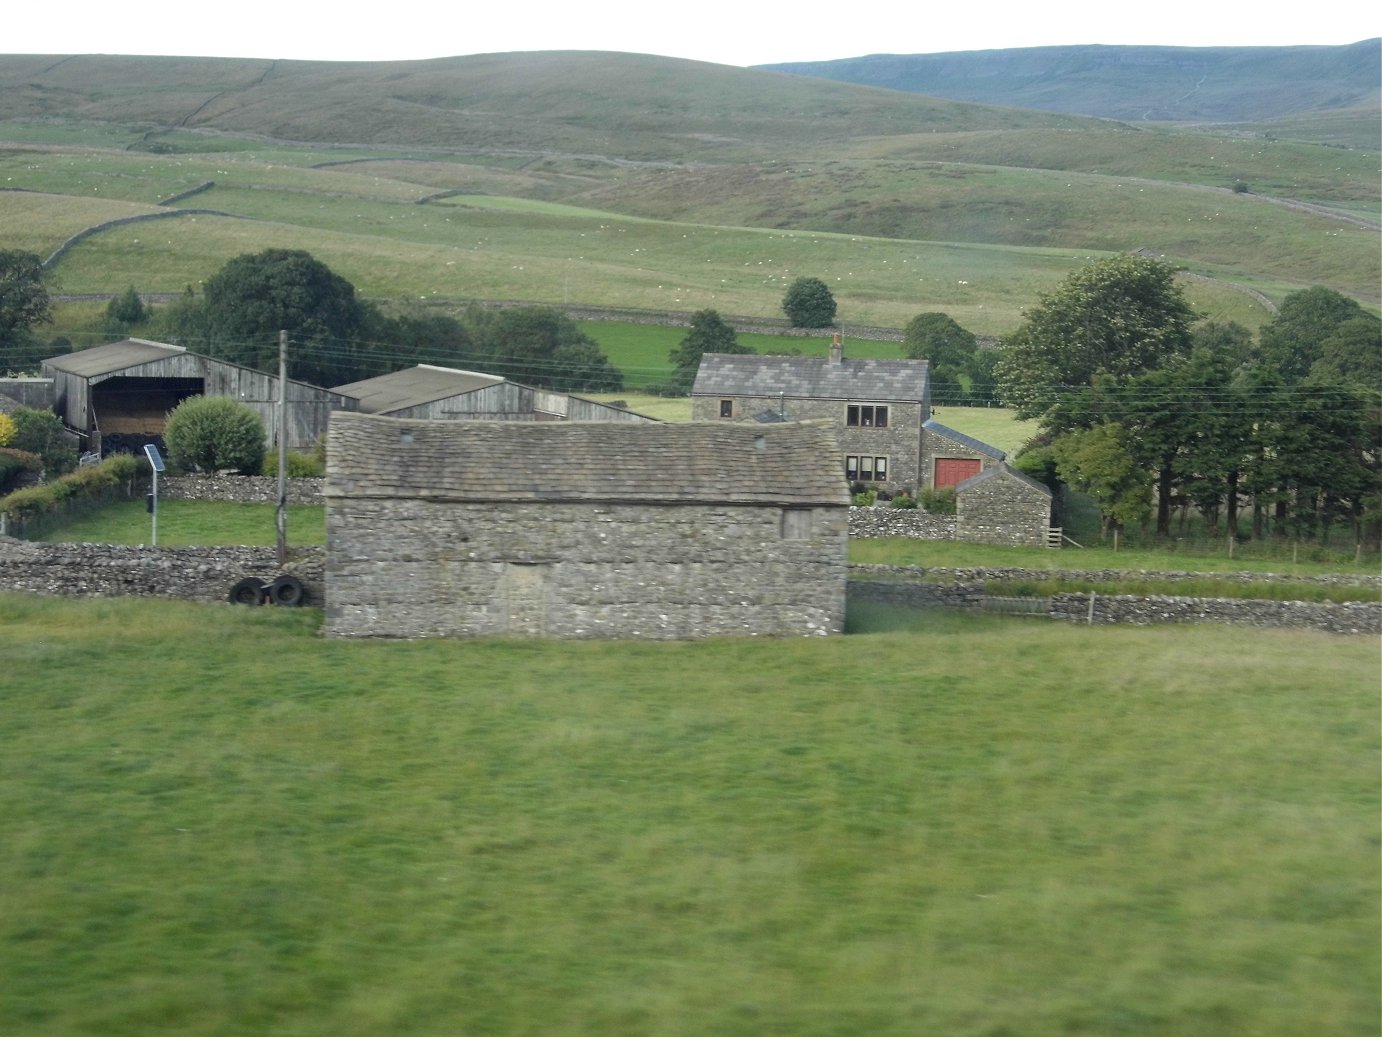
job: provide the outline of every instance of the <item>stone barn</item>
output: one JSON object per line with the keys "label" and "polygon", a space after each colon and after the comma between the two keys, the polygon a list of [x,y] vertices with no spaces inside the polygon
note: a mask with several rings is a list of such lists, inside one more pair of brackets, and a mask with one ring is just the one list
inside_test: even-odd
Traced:
{"label": "stone barn", "polygon": [[1047,546],[1051,520],[1053,495],[1048,487],[1004,462],[999,462],[956,485],[956,539],[961,541],[1009,546]]}
{"label": "stone barn", "polygon": [[334,414],[328,439],[326,629],[334,637],[416,637],[508,635],[533,637],[683,639],[726,636],[833,634],[843,630],[847,560],[848,492],[833,431],[825,424],[662,424],[405,420],[357,413]]}

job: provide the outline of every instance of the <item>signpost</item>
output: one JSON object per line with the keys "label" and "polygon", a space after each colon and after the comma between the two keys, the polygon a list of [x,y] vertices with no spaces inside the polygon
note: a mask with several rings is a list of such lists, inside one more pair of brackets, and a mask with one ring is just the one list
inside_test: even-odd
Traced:
{"label": "signpost", "polygon": [[152,517],[152,535],[151,546],[157,546],[157,521],[158,479],[159,473],[165,471],[165,463],[156,444],[146,444],[144,449],[152,470],[152,490],[148,498],[148,509]]}

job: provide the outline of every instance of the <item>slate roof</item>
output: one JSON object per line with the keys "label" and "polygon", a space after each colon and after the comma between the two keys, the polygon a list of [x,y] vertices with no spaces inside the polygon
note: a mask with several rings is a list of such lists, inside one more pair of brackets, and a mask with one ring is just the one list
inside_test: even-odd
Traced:
{"label": "slate roof", "polygon": [[93,347],[43,360],[44,367],[87,378],[110,374],[146,363],[186,353],[186,348],[139,339],[127,339],[122,341]]}
{"label": "slate roof", "polygon": [[970,449],[1002,461],[1006,456],[1006,452],[989,444],[959,432],[933,419],[929,419],[923,423],[923,429],[945,437]]}
{"label": "slate roof", "polygon": [[955,486],[955,491],[958,495],[966,490],[980,485],[992,479],[1004,476],[1015,479],[1049,498],[1053,496],[1052,492],[1049,487],[1037,480],[1014,468],[1005,462],[992,466],[961,482]]}
{"label": "slate roof", "polygon": [[833,364],[823,357],[770,356],[706,353],[702,358],[692,390],[692,396],[746,396],[893,402],[918,402],[926,396],[928,364],[924,361],[913,360],[845,359]]}
{"label": "slate roof", "polygon": [[331,417],[325,495],[329,498],[406,498],[439,501],[512,501],[668,503],[685,502],[847,507],[849,495],[833,430],[822,422],[767,426],[722,422],[647,424],[410,420],[338,411]]}
{"label": "slate roof", "polygon": [[358,399],[361,411],[366,413],[385,414],[461,395],[504,382],[504,378],[481,373],[430,365],[418,365],[411,368],[334,387],[332,391]]}

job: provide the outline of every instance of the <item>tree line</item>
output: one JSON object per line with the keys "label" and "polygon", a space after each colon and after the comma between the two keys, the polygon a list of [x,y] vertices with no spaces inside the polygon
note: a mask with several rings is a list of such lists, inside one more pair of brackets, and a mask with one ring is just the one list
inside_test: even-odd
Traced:
{"label": "tree line", "polygon": [[1174,513],[1198,512],[1211,531],[1236,537],[1249,534],[1324,540],[1341,525],[1350,528],[1360,548],[1378,546],[1382,523],[1382,321],[1352,300],[1322,286],[1291,293],[1256,337],[1239,324],[1197,320],[1167,263],[1135,256],[1119,256],[1091,263],[1040,300],[1017,330],[1004,339],[995,372],[999,398],[1022,418],[1038,420],[1042,434],[1015,459],[1018,466],[1051,484],[1063,482],[1094,497],[1108,531],[1151,522],[1158,536],[1170,536]]}

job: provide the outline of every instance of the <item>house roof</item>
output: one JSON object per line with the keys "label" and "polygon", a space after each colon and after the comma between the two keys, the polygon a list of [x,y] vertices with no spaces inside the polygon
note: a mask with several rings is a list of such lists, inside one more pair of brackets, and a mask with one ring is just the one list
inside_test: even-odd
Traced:
{"label": "house roof", "polygon": [[821,357],[770,356],[708,353],[702,357],[692,391],[692,395],[773,397],[894,402],[917,402],[926,397],[928,364],[917,360],[843,359],[835,364]]}
{"label": "house roof", "polygon": [[384,414],[461,395],[504,382],[504,378],[497,376],[457,369],[428,365],[419,365],[407,369],[334,387],[334,392],[358,399],[362,412]]}
{"label": "house roof", "polygon": [[146,363],[185,353],[186,348],[139,339],[127,339],[122,341],[96,346],[43,360],[44,367],[88,378],[110,374]]}
{"label": "house roof", "polygon": [[533,423],[411,420],[337,411],[330,422],[326,492],[327,498],[405,498],[447,501],[645,502],[650,503],[703,502],[800,506],[848,506],[849,496],[833,430],[822,422],[765,426],[734,423]]}
{"label": "house roof", "polygon": [[1015,479],[1049,498],[1053,495],[1049,487],[1037,480],[1014,468],[1005,462],[988,468],[956,485],[955,490],[957,495],[995,478],[1003,477]]}
{"label": "house roof", "polygon": [[923,423],[923,429],[936,433],[968,448],[999,460],[1006,458],[1006,452],[989,444],[959,432],[933,419],[929,419]]}

